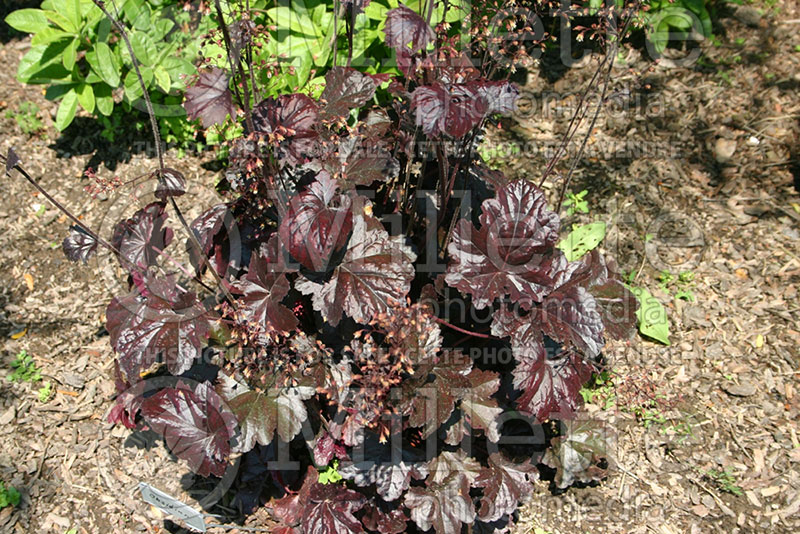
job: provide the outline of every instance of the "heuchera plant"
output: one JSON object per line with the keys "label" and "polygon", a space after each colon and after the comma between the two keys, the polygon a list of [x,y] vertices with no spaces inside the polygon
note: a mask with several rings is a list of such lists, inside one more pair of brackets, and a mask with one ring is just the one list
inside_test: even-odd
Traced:
{"label": "heuchera plant", "polygon": [[[510,181],[475,158],[475,146],[488,119],[513,111],[519,90],[509,81],[487,79],[497,47],[475,66],[447,33],[447,28],[401,5],[386,14],[385,42],[395,50],[400,75],[367,75],[352,67],[334,66],[319,100],[299,92],[250,103],[250,65],[240,63],[201,72],[186,95],[186,111],[207,125],[242,120],[246,134],[232,143],[228,168],[219,188],[228,199],[186,222],[177,201],[187,188],[183,174],[162,164],[153,172],[155,200],[116,225],[108,242],[77,219],[62,247],[69,258],[86,262],[100,245],[113,253],[127,276],[131,292],[110,301],[105,323],[117,358],[117,398],[108,420],[133,428],[145,425],[165,438],[166,445],[201,476],[224,477],[238,458],[236,498],[245,511],[267,502],[281,533],[401,532],[433,529],[437,534],[508,529],[519,503],[531,495],[541,464],[555,469],[558,486],[601,478],[606,457],[602,424],[580,422],[554,438],[548,421],[572,419],[580,408],[579,389],[592,377],[606,339],[627,337],[635,324],[636,301],[621,282],[613,262],[595,251],[571,263],[556,246],[561,236],[560,220],[540,188],[525,180]],[[17,170],[55,202],[24,170],[13,150],[6,159],[6,171]],[[543,436],[536,447],[508,444],[508,438]],[[185,246],[190,264],[175,270],[175,250]],[[510,19],[506,35],[530,30],[523,21]],[[167,386],[150,387],[147,378],[175,376]],[[377,90],[388,90],[390,106],[375,106]],[[318,474],[337,465],[339,483]],[[367,2],[341,2],[348,14]],[[507,20],[500,6],[488,15]],[[508,359],[474,356],[504,353]],[[504,55],[524,53],[520,46]]]}

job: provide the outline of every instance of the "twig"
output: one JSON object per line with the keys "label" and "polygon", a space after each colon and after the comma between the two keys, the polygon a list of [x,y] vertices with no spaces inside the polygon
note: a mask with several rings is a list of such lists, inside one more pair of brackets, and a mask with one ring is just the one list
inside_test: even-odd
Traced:
{"label": "twig", "polygon": [[149,92],[141,74],[138,61],[132,47],[125,27],[120,21],[106,10],[103,0],[93,0],[103,13],[111,22],[119,32],[126,46],[131,57],[133,66],[140,85],[143,91],[143,95],[151,124],[155,145],[156,154],[158,159],[160,172],[164,172],[164,165],[160,134],[153,107],[150,99]]}

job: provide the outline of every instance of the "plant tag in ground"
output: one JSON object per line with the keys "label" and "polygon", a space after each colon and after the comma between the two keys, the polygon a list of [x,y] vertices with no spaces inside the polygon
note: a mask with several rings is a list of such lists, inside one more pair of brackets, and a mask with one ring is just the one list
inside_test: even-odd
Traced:
{"label": "plant tag in ground", "polygon": [[145,483],[140,482],[139,487],[144,501],[154,506],[165,513],[181,519],[190,528],[198,532],[206,532],[206,526],[204,518],[202,514],[188,505]]}

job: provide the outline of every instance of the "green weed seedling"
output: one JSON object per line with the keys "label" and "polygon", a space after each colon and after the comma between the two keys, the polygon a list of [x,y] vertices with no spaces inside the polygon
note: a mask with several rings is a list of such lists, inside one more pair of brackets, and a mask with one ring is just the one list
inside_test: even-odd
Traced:
{"label": "green weed seedling", "polygon": [[608,410],[615,406],[616,400],[616,396],[614,392],[613,376],[610,371],[605,370],[600,373],[595,375],[590,382],[580,389],[580,393],[585,403],[595,404],[599,406],[604,410]]}
{"label": "green weed seedling", "polygon": [[567,210],[567,215],[572,215],[576,213],[581,213],[585,214],[589,212],[588,201],[584,199],[588,193],[587,189],[576,194],[571,192],[567,193],[567,198],[563,203]]}
{"label": "green weed seedling", "polygon": [[8,376],[8,380],[12,382],[27,382],[34,383],[41,380],[41,371],[37,367],[33,360],[32,356],[28,355],[26,351],[22,350],[17,355],[15,361],[10,364],[13,369],[12,373]]}
{"label": "green weed seedling", "polygon": [[738,496],[742,496],[743,492],[742,488],[736,484],[736,479],[732,471],[732,468],[728,468],[723,471],[719,471],[712,469],[705,472],[704,476],[716,484],[717,487],[722,491]]}
{"label": "green weed seedling", "polygon": [[42,387],[38,389],[38,398],[40,402],[44,403],[48,402],[51,397],[53,393],[52,384],[51,382],[46,382]]}
{"label": "green weed seedling", "polygon": [[34,134],[40,131],[44,128],[42,121],[37,117],[40,109],[34,102],[22,102],[16,111],[7,110],[5,115],[7,119],[13,118],[24,133],[29,135]]}
{"label": "green weed seedling", "polygon": [[6,486],[4,482],[0,481],[0,510],[8,506],[18,506],[20,499],[20,495],[19,491],[15,488],[11,486]]}

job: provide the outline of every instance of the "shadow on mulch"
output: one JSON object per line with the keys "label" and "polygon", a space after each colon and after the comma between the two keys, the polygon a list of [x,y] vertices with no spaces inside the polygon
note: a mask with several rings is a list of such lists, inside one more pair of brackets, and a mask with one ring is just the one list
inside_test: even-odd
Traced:
{"label": "shadow on mulch", "polygon": [[55,151],[58,158],[68,159],[75,156],[92,154],[85,167],[97,169],[102,163],[112,171],[116,169],[120,163],[128,163],[134,154],[148,153],[148,156],[154,157],[153,144],[146,117],[141,117],[132,117],[124,123],[131,125],[123,130],[114,132],[114,142],[103,136],[106,131],[105,127],[96,119],[88,117],[76,117],[72,122],[49,147]]}

